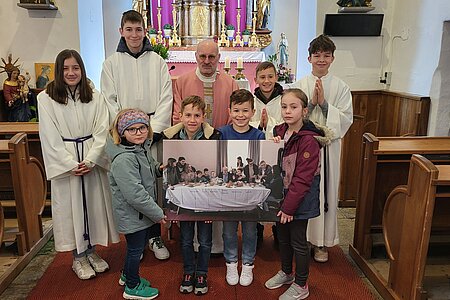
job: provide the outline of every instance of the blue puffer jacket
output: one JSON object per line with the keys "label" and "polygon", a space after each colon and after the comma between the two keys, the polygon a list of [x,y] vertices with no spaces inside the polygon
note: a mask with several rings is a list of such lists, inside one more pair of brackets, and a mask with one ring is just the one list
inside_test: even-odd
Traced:
{"label": "blue puffer jacket", "polygon": [[162,174],[159,168],[160,164],[155,161],[151,155],[150,149],[151,141],[147,140],[143,145],[136,145],[128,146],[120,144],[115,146],[110,136],[107,141],[106,150],[112,161],[110,171],[108,174],[109,178],[112,195],[112,205],[118,232],[125,234],[133,233],[149,227],[155,223],[160,221],[164,216],[162,209],[156,204],[156,176],[160,177]]}

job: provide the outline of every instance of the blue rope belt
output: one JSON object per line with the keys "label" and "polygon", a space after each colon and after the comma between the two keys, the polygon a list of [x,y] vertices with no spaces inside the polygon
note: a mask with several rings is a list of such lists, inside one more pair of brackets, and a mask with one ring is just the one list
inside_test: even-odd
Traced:
{"label": "blue rope belt", "polygon": [[[81,177],[80,175],[82,187],[82,192],[84,223],[84,231],[83,238],[88,241],[88,249],[91,249],[92,247],[90,240],[89,229],[88,215],[87,206],[87,200],[85,188],[84,175],[82,175]],[[81,163],[84,158],[84,148],[83,143],[87,140],[93,138],[92,134],[87,136],[71,139],[73,138],[66,138],[62,137],[63,141],[66,142],[73,142],[75,143],[78,162],[79,163]],[[81,144],[81,155],[80,153],[80,149],[79,147]]]}

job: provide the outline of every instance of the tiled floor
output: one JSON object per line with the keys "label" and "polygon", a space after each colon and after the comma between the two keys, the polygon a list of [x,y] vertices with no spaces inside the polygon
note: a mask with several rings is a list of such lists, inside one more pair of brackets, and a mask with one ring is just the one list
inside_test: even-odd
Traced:
{"label": "tiled floor", "polygon": [[[56,254],[53,245],[52,239],[47,244],[6,290],[0,297],[0,299],[8,300],[25,299],[52,260]],[[429,294],[430,299],[450,299],[450,257],[446,261],[441,259],[435,261],[431,260],[428,262],[426,274],[427,276],[424,281]],[[353,238],[355,209],[349,208],[340,208],[338,216],[338,222],[340,237],[340,245],[348,257],[348,245],[352,242]],[[372,261],[374,265],[381,274],[386,277],[388,268],[388,262],[382,259]],[[355,267],[362,279],[376,296],[378,299],[382,299],[364,275],[353,262],[349,256],[349,260]],[[443,262],[448,265],[442,265]]]}

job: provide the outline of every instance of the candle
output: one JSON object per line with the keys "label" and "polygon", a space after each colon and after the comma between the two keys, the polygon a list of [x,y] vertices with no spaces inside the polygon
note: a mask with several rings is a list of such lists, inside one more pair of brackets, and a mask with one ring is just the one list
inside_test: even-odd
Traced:
{"label": "candle", "polygon": [[243,69],[243,59],[242,57],[238,57],[237,60],[237,68],[239,68]]}
{"label": "candle", "polygon": [[257,0],[253,0],[253,11],[257,11]]}
{"label": "candle", "polygon": [[158,0],[157,5],[159,7],[161,7],[161,3],[160,0]]}
{"label": "candle", "polygon": [[239,10],[240,6],[240,0],[237,0],[237,7]]}
{"label": "candle", "polygon": [[224,68],[226,68],[230,69],[231,68],[230,65],[230,57],[225,57],[225,61]]}

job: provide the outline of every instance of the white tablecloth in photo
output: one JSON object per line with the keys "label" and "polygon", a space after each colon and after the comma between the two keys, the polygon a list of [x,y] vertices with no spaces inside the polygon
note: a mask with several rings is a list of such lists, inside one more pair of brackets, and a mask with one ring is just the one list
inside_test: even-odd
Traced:
{"label": "white tablecloth in photo", "polygon": [[[254,62],[258,63],[264,61],[265,61],[265,53],[261,51],[220,51],[221,56],[220,59],[220,63],[224,62],[226,57],[230,57],[230,62],[236,63],[238,58],[242,57],[244,63],[249,62]],[[191,63],[196,63],[195,55],[195,51],[181,50],[183,51],[175,50],[169,50],[169,56],[167,60],[168,63],[178,62]]]}
{"label": "white tablecloth in photo", "polygon": [[179,184],[167,190],[167,199],[174,204],[182,208],[200,211],[230,211],[249,210],[253,209],[258,205],[264,202],[270,194],[270,190],[262,186],[258,186],[252,187],[248,185],[241,187],[233,187],[229,188],[225,186],[207,186],[203,185],[199,186],[191,187]]}

